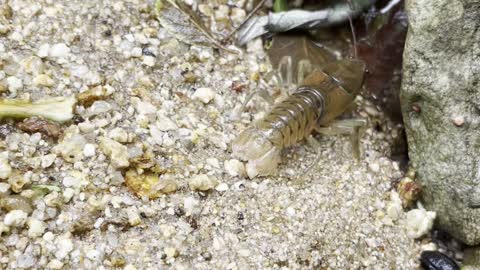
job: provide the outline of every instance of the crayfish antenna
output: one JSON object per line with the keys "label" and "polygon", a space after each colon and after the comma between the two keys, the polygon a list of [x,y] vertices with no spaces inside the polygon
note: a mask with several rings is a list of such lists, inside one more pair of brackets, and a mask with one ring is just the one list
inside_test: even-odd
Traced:
{"label": "crayfish antenna", "polygon": [[350,14],[354,11],[353,5],[351,0],[347,0],[349,8],[351,12],[348,13],[348,18],[349,24],[351,29],[352,37],[354,52],[354,57],[355,59],[357,58],[357,54],[356,37],[355,30],[353,24],[352,18]]}

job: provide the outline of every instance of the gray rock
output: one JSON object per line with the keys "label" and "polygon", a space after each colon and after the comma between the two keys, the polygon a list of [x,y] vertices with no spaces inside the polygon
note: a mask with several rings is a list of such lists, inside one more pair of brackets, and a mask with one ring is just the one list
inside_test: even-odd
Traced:
{"label": "gray rock", "polygon": [[404,55],[402,90],[401,95],[402,109],[409,146],[409,154],[412,164],[417,171],[419,180],[425,189],[423,198],[426,208],[437,212],[437,224],[455,237],[469,245],[480,244],[480,170],[480,0],[406,0],[406,7],[409,18],[409,27]]}

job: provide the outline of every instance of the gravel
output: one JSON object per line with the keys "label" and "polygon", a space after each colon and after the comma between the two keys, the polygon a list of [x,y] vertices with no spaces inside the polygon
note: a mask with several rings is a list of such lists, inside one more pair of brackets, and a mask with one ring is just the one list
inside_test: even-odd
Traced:
{"label": "gravel", "polygon": [[[284,151],[278,176],[248,179],[242,162],[231,158],[230,143],[236,135],[268,110],[268,104],[256,96],[241,112],[241,104],[251,92],[265,85],[258,81],[265,79],[271,96],[278,97],[279,88],[273,79],[266,79],[271,68],[260,40],[252,41],[244,52],[237,55],[204,47],[188,46],[170,37],[152,14],[153,0],[56,1],[9,0],[0,2],[3,9],[11,8],[13,14],[7,19],[8,25],[0,25],[0,64],[4,70],[7,89],[1,96],[36,100],[50,96],[72,96],[102,85],[108,92],[76,107],[75,121],[63,125],[63,137],[58,140],[10,128],[0,146],[0,174],[2,185],[12,175],[27,175],[29,180],[16,192],[33,201],[34,212],[28,215],[20,210],[0,211],[0,268],[75,269],[164,269],[417,269],[422,244],[407,236],[406,212],[392,204],[392,182],[403,176],[398,163],[389,159],[392,144],[400,129],[367,101],[358,97],[354,116],[368,118],[368,127],[361,140],[363,155],[360,161],[354,160],[348,138],[343,136],[316,137],[320,147],[304,142]],[[228,1],[229,5],[215,5],[216,1],[187,1],[198,8],[203,18],[215,32],[225,34],[233,22],[237,26],[246,15],[242,1]],[[148,179],[170,184],[169,194],[157,194],[150,200],[143,185],[135,195],[125,182],[126,169],[133,175],[149,173]],[[32,188],[36,185],[60,187],[60,191],[47,190],[40,194]],[[319,164],[305,175],[301,174],[317,157],[319,151]],[[1,125],[8,128],[12,121],[6,119]]]}

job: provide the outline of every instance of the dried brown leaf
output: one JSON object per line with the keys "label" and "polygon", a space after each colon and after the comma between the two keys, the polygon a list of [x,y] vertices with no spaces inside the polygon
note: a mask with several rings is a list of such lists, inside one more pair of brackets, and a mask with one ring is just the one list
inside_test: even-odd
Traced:
{"label": "dried brown leaf", "polygon": [[36,117],[30,117],[32,118],[28,118],[17,124],[17,127],[21,130],[25,132],[30,134],[34,133],[39,132],[44,135],[55,139],[59,137],[61,133],[61,127],[57,124],[53,122],[43,119]]}

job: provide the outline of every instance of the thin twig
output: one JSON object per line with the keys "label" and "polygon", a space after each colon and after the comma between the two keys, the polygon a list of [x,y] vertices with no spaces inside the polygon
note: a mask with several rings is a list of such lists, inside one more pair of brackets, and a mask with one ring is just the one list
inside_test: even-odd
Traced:
{"label": "thin twig", "polygon": [[246,22],[250,20],[250,19],[263,5],[266,1],[267,0],[261,0],[251,12],[250,12],[242,23],[228,34],[223,40],[222,38],[222,42],[224,42],[228,40],[237,32],[241,29]]}

